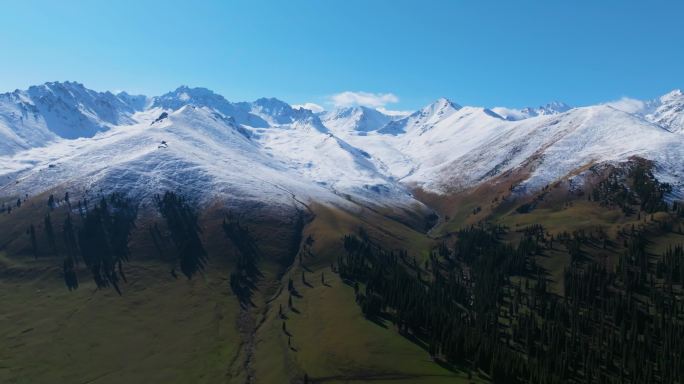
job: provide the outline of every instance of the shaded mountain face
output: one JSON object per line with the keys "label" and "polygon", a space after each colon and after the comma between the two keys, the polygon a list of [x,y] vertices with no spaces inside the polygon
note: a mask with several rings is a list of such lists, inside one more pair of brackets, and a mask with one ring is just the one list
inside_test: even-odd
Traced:
{"label": "shaded mountain face", "polygon": [[139,110],[134,98],[120,98],[110,92],[98,92],[85,88],[82,84],[73,82],[58,83],[54,82],[38,86],[32,86],[25,93],[46,121],[49,129],[64,138],[90,137],[95,133],[106,129],[111,126],[129,124],[134,121],[129,116]]}
{"label": "shaded mountain face", "polygon": [[123,91],[116,94],[117,97],[128,105],[133,108],[134,111],[142,111],[146,109],[151,101],[151,99],[144,95],[133,95]]}
{"label": "shaded mountain face", "polygon": [[517,110],[461,106],[443,98],[407,116],[390,116],[372,108],[354,107],[316,114],[274,98],[262,98],[252,102],[231,102],[210,90],[183,86],[169,93],[151,98],[124,93],[94,92],[77,83],[49,83],[0,96],[0,195],[35,194],[61,186],[84,189],[105,188],[117,190],[144,199],[166,189],[186,190],[200,200],[260,201],[275,205],[292,206],[293,201],[348,205],[376,206],[425,212],[425,206],[415,199],[411,191],[416,188],[445,196],[484,183],[508,173],[525,174],[525,179],[516,189],[522,193],[532,192],[563,178],[582,178],[581,170],[592,164],[620,163],[636,156],[655,161],[657,177],[674,185],[674,194],[681,194],[684,162],[682,93],[676,90],[654,101],[637,103],[629,110],[611,104],[574,108],[558,102],[534,109]]}
{"label": "shaded mountain face", "polygon": [[289,104],[275,98],[261,98],[253,102],[249,103],[244,102],[239,104],[245,109],[267,121],[268,126],[279,126],[303,124],[308,125],[322,132],[326,132],[327,128],[316,114],[309,110],[300,108],[295,109]]}
{"label": "shaded mountain face", "polygon": [[37,86],[33,86],[24,91],[18,90],[0,95],[0,153],[9,153],[32,147],[41,146],[60,138],[71,139],[93,136],[114,126],[131,124],[135,121],[130,116],[143,108],[144,104],[140,96],[131,96],[127,94],[114,95],[110,92],[98,92],[87,89],[81,84],[73,82],[52,82]]}

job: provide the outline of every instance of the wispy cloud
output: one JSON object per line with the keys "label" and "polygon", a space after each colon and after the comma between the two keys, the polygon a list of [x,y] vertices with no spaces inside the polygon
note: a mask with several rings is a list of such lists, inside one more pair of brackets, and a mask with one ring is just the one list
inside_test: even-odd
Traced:
{"label": "wispy cloud", "polygon": [[347,91],[329,96],[330,103],[337,107],[364,106],[375,108],[380,108],[384,107],[388,104],[396,103],[400,100],[397,96],[391,93],[376,93]]}
{"label": "wispy cloud", "polygon": [[643,101],[627,97],[622,97],[621,99],[608,102],[604,104],[623,111],[630,113],[635,113],[640,111],[644,109],[645,105]]}
{"label": "wispy cloud", "polygon": [[324,108],[316,103],[306,102],[307,103],[292,105],[293,108],[298,109],[302,108],[305,109],[311,110],[311,111],[316,113],[324,111]]}
{"label": "wispy cloud", "polygon": [[378,107],[377,110],[388,116],[406,116],[410,115],[413,111],[398,110],[390,110],[383,107]]}

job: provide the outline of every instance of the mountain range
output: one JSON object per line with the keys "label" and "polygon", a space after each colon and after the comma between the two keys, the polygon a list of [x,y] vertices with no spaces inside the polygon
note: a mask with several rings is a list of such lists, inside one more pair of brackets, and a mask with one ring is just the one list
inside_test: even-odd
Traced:
{"label": "mountain range", "polygon": [[52,82],[0,95],[0,195],[33,195],[56,189],[121,191],[144,200],[166,189],[180,190],[200,201],[220,200],[227,204],[254,202],[288,206],[300,202],[319,202],[342,206],[355,204],[404,210],[429,210],[415,195],[416,190],[443,196],[456,193],[511,173],[525,175],[513,188],[519,194],[535,192],[556,181],[569,179],[579,182],[596,166],[621,163],[638,156],[654,162],[656,177],[673,185],[673,196],[682,196],[684,181],[684,97],[679,89],[649,101],[628,100],[576,108],[557,102],[535,108],[516,109],[463,106],[443,98],[409,115],[389,115],[375,109],[359,106],[315,113],[271,97],[249,102],[232,102],[208,89],[183,86],[157,97],[93,91],[76,82]]}
{"label": "mountain range", "polygon": [[395,113],[361,106],[315,111],[272,98],[235,103],[208,89],[183,86],[157,97],[93,91],[76,82],[53,82],[0,95],[0,294],[4,312],[0,318],[0,382],[207,382],[254,383],[393,382],[399,383],[582,382],[597,376],[613,382],[672,382],[683,375],[670,356],[683,356],[681,317],[684,272],[684,96],[678,89],[653,100],[626,99],[576,108],[559,102],[523,109],[461,105],[443,97],[411,113]]}

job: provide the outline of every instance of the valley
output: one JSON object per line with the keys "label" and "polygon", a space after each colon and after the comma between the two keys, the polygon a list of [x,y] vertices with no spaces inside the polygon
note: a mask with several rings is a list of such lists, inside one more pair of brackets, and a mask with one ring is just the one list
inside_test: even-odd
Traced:
{"label": "valley", "polygon": [[682,329],[684,190],[684,137],[678,109],[684,98],[678,90],[628,110],[610,103],[574,108],[558,103],[531,109],[468,107],[441,98],[415,113],[387,115],[370,108],[315,112],[272,99],[234,103],[207,89],[182,87],[158,97],[96,92],[70,82],[46,84],[0,96],[0,329],[0,382],[44,382],[112,383],[117,382],[296,383],[677,382],[682,370]]}

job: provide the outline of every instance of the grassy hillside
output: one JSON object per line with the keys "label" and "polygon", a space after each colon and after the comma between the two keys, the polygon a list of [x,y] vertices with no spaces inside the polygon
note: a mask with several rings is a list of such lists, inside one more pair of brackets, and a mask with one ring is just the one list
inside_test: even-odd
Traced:
{"label": "grassy hillside", "polygon": [[[354,301],[353,288],[342,282],[338,275],[331,273],[328,267],[306,273],[307,284],[301,283],[301,271],[293,271],[297,295],[292,298],[292,308],[288,307],[289,292],[285,291],[270,303],[270,310],[259,330],[255,369],[258,376],[269,382],[282,382],[283,378],[293,379],[307,374],[313,382],[340,383],[348,382],[439,383],[453,383],[468,382],[466,373],[455,368],[438,365],[421,346],[398,335],[391,323],[378,323],[367,320]],[[283,317],[279,316],[278,309],[282,305]],[[321,273],[325,273],[325,283],[321,282]],[[286,323],[286,331],[281,327]],[[273,369],[280,366],[282,370]]]}
{"label": "grassy hillside", "polygon": [[[343,236],[362,227],[379,242],[399,248],[408,248],[417,256],[426,255],[432,241],[421,233],[369,211],[361,211],[354,214],[329,207],[317,205],[313,207],[315,218],[305,229],[305,237],[311,240],[303,245],[301,255],[282,280],[282,290],[270,299],[260,317],[260,323],[256,336],[257,340],[254,367],[256,380],[271,383],[302,380],[305,374],[312,382],[329,383],[365,382],[410,383],[418,382],[435,383],[481,382],[479,378],[468,381],[466,373],[456,368],[437,364],[422,346],[404,338],[388,323],[376,323],[366,319],[354,301],[354,288],[346,284],[331,269],[331,263],[337,263]],[[291,278],[294,286],[294,294],[286,288]],[[292,307],[287,303],[291,297]]]}
{"label": "grassy hillside", "polygon": [[0,318],[0,383],[114,383],[127,382],[208,383],[225,382],[233,375],[239,375],[240,338],[235,326],[238,306],[235,299],[224,288],[227,284],[224,272],[219,267],[201,278],[188,281],[171,279],[166,268],[158,263],[134,263],[128,267],[129,282],[124,295],[119,296],[112,290],[98,290],[92,282],[85,282],[75,291],[69,291],[64,287],[59,268],[36,264],[19,266],[26,274],[13,277],[5,275],[0,280],[0,299],[3,309]]}
{"label": "grassy hillside", "polygon": [[[177,382],[251,382],[262,383],[301,382],[305,374],[317,382],[459,382],[466,379],[464,373],[435,363],[424,349],[400,336],[390,327],[365,320],[354,302],[353,290],[330,271],[330,265],[338,257],[342,236],[362,228],[385,245],[411,249],[418,258],[427,256],[431,241],[424,234],[394,219],[396,215],[360,207],[352,212],[315,204],[300,236],[303,252],[296,258],[292,252],[292,226],[296,217],[272,219],[272,215],[254,210],[242,216],[243,223],[257,239],[261,256],[257,264],[260,273],[248,306],[241,306],[229,283],[229,277],[235,266],[237,250],[219,227],[228,214],[218,206],[205,210],[201,217],[203,242],[210,259],[204,272],[187,281],[179,272],[177,280],[170,272],[175,264],[172,243],[168,242],[156,249],[148,230],[158,224],[162,234],[166,232],[163,220],[140,218],[130,239],[131,262],[124,265],[127,281],[122,286],[122,296],[110,288],[98,289],[83,264],[77,268],[80,286],[72,292],[65,288],[61,264],[66,243],[58,236],[56,255],[49,243],[43,220],[49,213],[56,233],[61,234],[63,222],[69,212],[79,225],[80,217],[74,203],[71,209],[62,201],[50,210],[46,194],[25,201],[22,206],[0,217],[0,227],[7,228],[0,236],[5,251],[0,258],[0,290],[6,315],[0,318],[3,342],[0,354],[0,377],[2,382]],[[287,282],[291,275],[301,285],[301,271],[310,276],[312,287],[300,286],[294,310],[287,314],[293,337],[288,348],[277,306],[287,302]],[[35,227],[38,258],[34,254],[28,228],[32,223]],[[326,285],[320,284],[320,272],[326,273]]]}
{"label": "grassy hillside", "polygon": [[[633,248],[636,237],[646,238],[647,268],[657,290],[667,285],[660,271],[663,252],[684,242],[681,215],[644,205],[643,194],[628,201],[604,186],[615,170],[598,171],[584,190],[573,188],[569,180],[563,180],[532,195],[516,195],[515,186],[526,173],[508,174],[490,184],[444,197],[417,191],[417,195],[439,212],[439,224],[426,232],[427,219],[416,213],[384,211],[359,206],[348,210],[317,204],[272,212],[257,206],[230,213],[218,202],[197,212],[199,240],[207,256],[206,265],[187,280],[180,272],[177,244],[169,221],[152,207],[142,210],[128,239],[131,260],[123,265],[127,281],[121,283],[121,296],[112,287],[97,287],[89,270],[81,262],[77,267],[79,288],[70,292],[65,286],[62,265],[68,245],[62,233],[67,215],[72,216],[78,229],[85,215],[62,199],[49,208],[48,193],[22,202],[22,206],[0,216],[0,351],[0,382],[17,383],[87,382],[248,383],[468,383],[489,382],[492,370],[509,369],[519,353],[529,347],[518,334],[534,320],[544,321],[539,299],[560,304],[566,295],[568,270],[583,274],[592,265],[605,266],[612,274]],[[499,331],[490,339],[467,335],[488,345],[480,354],[452,360],[441,343],[454,342],[430,334],[429,328],[407,330],[396,321],[403,308],[381,307],[381,316],[370,316],[363,274],[356,277],[362,285],[361,295],[355,292],[354,280],[339,275],[344,236],[351,234],[365,238],[376,247],[404,255],[398,264],[409,273],[393,276],[416,282],[419,292],[400,292],[404,295],[420,295],[440,276],[454,278],[458,301],[447,318],[478,319],[466,326],[469,332],[492,332],[483,319],[493,315]],[[459,244],[478,234],[458,231],[470,228],[494,228],[495,247],[476,241],[466,247]],[[508,367],[476,366],[489,352],[507,361]],[[50,243],[45,218],[48,213],[56,234],[55,246]],[[620,174],[620,182],[636,190],[637,185],[631,175]],[[487,349],[501,341],[515,353]],[[486,297],[486,312],[473,304]],[[231,233],[250,239],[240,243]],[[613,293],[627,289],[616,283]],[[643,302],[649,299],[641,293],[635,297]],[[534,248],[515,248],[525,242]],[[575,378],[586,374],[578,368]],[[34,225],[35,243],[29,228]],[[542,361],[528,356],[524,361]],[[524,261],[510,259],[524,255]]]}

